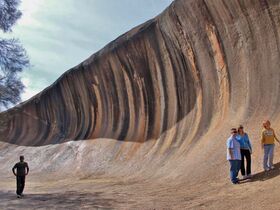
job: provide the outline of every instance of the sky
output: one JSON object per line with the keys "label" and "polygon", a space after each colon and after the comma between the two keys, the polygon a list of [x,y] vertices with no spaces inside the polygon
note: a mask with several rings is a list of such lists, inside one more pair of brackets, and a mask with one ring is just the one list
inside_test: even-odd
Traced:
{"label": "sky", "polygon": [[22,76],[22,81],[26,87],[25,91],[22,95],[22,101],[25,101],[51,84],[62,74],[69,69],[84,61],[88,57],[102,48],[108,43],[134,27],[156,16],[169,6],[173,0],[23,0],[20,6],[23,16],[18,21],[15,27],[13,27],[13,32],[4,36],[19,38],[30,59],[31,67],[25,70]]}

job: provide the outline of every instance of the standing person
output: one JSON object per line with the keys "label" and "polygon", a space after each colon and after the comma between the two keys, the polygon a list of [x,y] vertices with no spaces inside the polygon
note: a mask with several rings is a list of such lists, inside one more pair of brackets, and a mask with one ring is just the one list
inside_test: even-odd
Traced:
{"label": "standing person", "polygon": [[231,131],[231,136],[228,138],[227,143],[227,160],[229,161],[230,167],[230,174],[231,182],[234,184],[238,184],[239,182],[238,178],[237,178],[239,170],[240,170],[241,158],[240,148],[240,144],[236,138],[237,134],[237,132],[236,128],[232,128]]}
{"label": "standing person", "polygon": [[[29,171],[29,168],[27,162],[24,162],[24,156],[20,156],[20,162],[16,163],[12,169],[13,173],[16,177],[17,187],[16,193],[18,198],[21,198],[23,196],[23,192],[25,184],[25,176],[28,175]],[[15,171],[16,168],[16,173]]]}
{"label": "standing person", "polygon": [[[252,149],[251,142],[250,142],[248,134],[244,132],[244,129],[242,125],[241,124],[238,128],[238,133],[237,137],[236,137],[240,144],[241,160],[241,173],[243,177],[243,179],[250,178],[251,178],[251,159]],[[246,159],[246,171],[245,168],[245,157]]]}
{"label": "standing person", "polygon": [[262,131],[261,144],[262,148],[264,151],[263,167],[265,171],[268,171],[275,168],[273,165],[274,147],[274,140],[275,140],[279,143],[280,143],[278,139],[275,134],[274,130],[270,127],[271,125],[270,121],[266,120],[268,121],[263,122],[263,124],[264,130]]}

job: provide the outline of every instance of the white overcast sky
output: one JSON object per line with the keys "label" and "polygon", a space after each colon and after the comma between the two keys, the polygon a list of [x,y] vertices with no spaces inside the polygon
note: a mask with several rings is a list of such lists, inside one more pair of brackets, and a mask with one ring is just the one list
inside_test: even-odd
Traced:
{"label": "white overcast sky", "polygon": [[134,27],[154,17],[164,10],[174,0],[23,0],[20,7],[23,13],[22,17],[17,23],[9,37],[19,38],[29,56],[32,67],[23,73],[22,78],[26,88],[22,96],[23,101],[28,99],[45,88],[50,85],[64,72],[80,63],[91,55],[122,34]]}

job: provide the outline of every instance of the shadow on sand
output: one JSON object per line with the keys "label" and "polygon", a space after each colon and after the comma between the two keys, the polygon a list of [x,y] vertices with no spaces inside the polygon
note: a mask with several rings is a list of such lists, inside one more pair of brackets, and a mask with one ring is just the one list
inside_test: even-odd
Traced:
{"label": "shadow on sand", "polygon": [[14,209],[64,209],[113,209],[119,202],[116,200],[104,198],[101,192],[89,193],[84,193],[72,191],[68,191],[64,193],[56,193],[50,194],[52,193],[40,194],[28,194],[24,196],[24,197],[20,199],[16,197],[15,193],[11,192],[12,191],[6,192],[0,191],[0,209],[7,209],[5,210]]}
{"label": "shadow on sand", "polygon": [[273,178],[280,175],[280,162],[276,164],[274,164],[275,168],[275,169],[265,172],[267,171],[263,171],[255,174],[251,179],[248,179],[240,182],[242,183],[240,184],[248,182],[265,181]]}

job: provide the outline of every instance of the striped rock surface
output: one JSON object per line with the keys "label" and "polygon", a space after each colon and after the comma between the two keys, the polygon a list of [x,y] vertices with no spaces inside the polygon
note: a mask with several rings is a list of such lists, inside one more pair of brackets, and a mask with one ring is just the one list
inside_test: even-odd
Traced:
{"label": "striped rock surface", "polygon": [[[94,172],[105,173],[115,167],[114,173],[126,171],[132,173],[136,171],[145,171],[145,166],[158,169],[156,174],[168,174],[168,176],[184,176],[198,163],[203,167],[218,166],[224,163],[225,140],[231,127],[243,123],[254,138],[252,142],[257,142],[261,121],[265,118],[271,118],[275,128],[280,128],[279,113],[280,105],[280,43],[280,0],[176,0],[160,15],[122,35],[80,64],[66,72],[52,85],[26,102],[0,114],[1,125],[0,140],[14,146],[32,146],[34,150],[29,154],[36,155],[37,147],[43,148],[40,153],[41,160],[58,156],[69,164],[76,161],[79,165],[77,172],[82,168],[86,169],[90,160],[95,160]],[[256,155],[261,153],[256,148]],[[154,175],[155,171],[149,170]]]}

